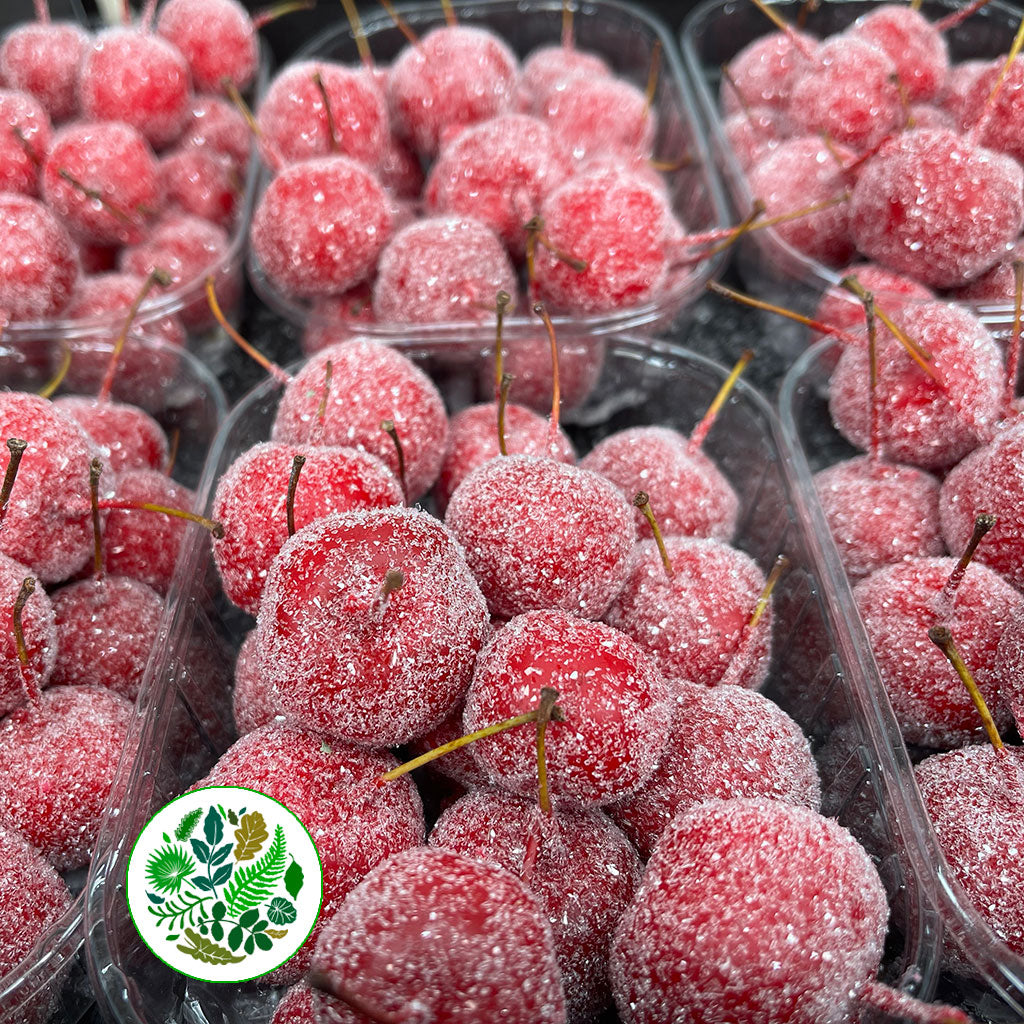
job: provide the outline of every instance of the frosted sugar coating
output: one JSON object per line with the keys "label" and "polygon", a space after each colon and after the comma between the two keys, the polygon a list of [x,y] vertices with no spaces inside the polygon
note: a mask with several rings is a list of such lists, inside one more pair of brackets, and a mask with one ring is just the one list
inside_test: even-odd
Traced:
{"label": "frosted sugar coating", "polygon": [[[788,105],[795,80],[813,64],[788,33],[774,32],[761,37],[744,48],[728,65],[729,77],[739,90],[738,97],[728,79],[723,76],[720,100],[726,114],[732,114],[744,108],[767,107],[783,111]],[[816,40],[806,34],[796,33],[795,37],[812,52],[818,45]]]}
{"label": "frosted sugar coating", "polygon": [[965,131],[977,116],[977,111],[972,112],[968,105],[968,99],[973,85],[979,76],[991,66],[991,61],[969,60],[954,64],[950,69],[937,102],[942,109],[950,113],[954,120],[954,127]]}
{"label": "frosted sugar coating", "polygon": [[1024,606],[1015,611],[1006,625],[998,644],[995,667],[996,676],[999,680],[1001,691],[1020,732],[1024,731]]}
{"label": "frosted sugar coating", "polygon": [[1006,58],[1002,57],[989,63],[972,78],[963,98],[963,107],[965,127],[972,130],[972,137],[978,144],[1012,157],[1020,164],[1024,158],[1024,144],[1021,140],[1024,112],[1024,60],[1019,57],[1014,59],[990,107],[989,98],[1003,73]]}
{"label": "frosted sugar coating", "polygon": [[77,423],[46,399],[23,392],[0,392],[0,458],[5,470],[9,459],[5,441],[16,437],[28,442],[10,498],[0,535],[0,551],[29,567],[40,583],[49,584],[68,578],[82,566],[92,550],[92,530],[89,516],[72,516],[68,510],[88,505],[90,463],[94,450],[88,438]]}
{"label": "frosted sugar coating", "polygon": [[[493,402],[467,407],[456,414],[450,421],[447,447],[434,493],[439,510],[443,513],[454,491],[472,470],[501,454],[498,437],[498,405]],[[552,447],[551,429],[548,420],[524,406],[509,402],[505,410],[505,443],[507,453],[550,457],[570,465],[576,462],[575,448],[563,430],[558,430]]]}
{"label": "frosted sugar coating", "polygon": [[315,1024],[315,1017],[312,990],[307,982],[302,981],[287,989],[275,1009],[271,1024]]}
{"label": "frosted sugar coating", "polygon": [[223,88],[223,81],[226,77],[240,90],[244,91],[255,78],[259,63],[259,49],[255,29],[246,9],[234,0],[167,0],[161,5],[155,31],[177,47],[188,63],[193,86],[199,92],[217,92]]}
{"label": "frosted sugar coating", "polygon": [[679,705],[668,745],[652,776],[634,793],[610,805],[606,811],[646,859],[650,857],[662,833],[676,815],[706,800],[751,797],[780,800],[819,811],[821,807],[821,785],[809,742],[795,721],[770,700],[755,692],[736,686],[706,687],[686,682],[671,682]]}
{"label": "frosted sugar coating", "polygon": [[675,576],[669,579],[654,540],[639,542],[625,586],[606,614],[606,620],[626,633],[654,657],[665,677],[714,686],[725,679],[751,689],[759,688],[766,678],[771,650],[771,612],[769,607],[751,632],[746,628],[765,583],[764,574],[747,554],[715,539],[670,537],[665,542]]}
{"label": "frosted sugar coating", "polygon": [[193,787],[233,785],[255,789],[285,804],[306,826],[319,854],[323,872],[323,904],[317,927],[298,953],[273,975],[274,984],[294,983],[308,967],[318,935],[353,887],[375,866],[401,850],[421,845],[424,839],[423,811],[418,793],[409,777],[378,787],[373,780],[399,763],[387,751],[369,751],[291,725],[271,724],[248,734],[227,750],[207,776]]}
{"label": "frosted sugar coating", "polygon": [[284,717],[273,689],[260,669],[256,647],[256,630],[252,629],[246,635],[239,650],[235,666],[232,700],[233,716],[237,733],[241,737],[265,725],[282,724]]}
{"label": "frosted sugar coating", "polygon": [[402,139],[391,132],[384,146],[383,154],[377,168],[382,184],[395,196],[402,199],[418,200],[424,185],[424,174],[418,157],[413,149]]}
{"label": "frosted sugar coating", "polygon": [[373,290],[373,310],[378,321],[384,323],[434,323],[492,320],[496,293],[505,290],[515,300],[518,290],[516,276],[508,256],[498,237],[487,226],[469,217],[439,216],[421,219],[407,225],[397,232],[381,253]]}
{"label": "frosted sugar coating", "polygon": [[31,196],[38,196],[38,163],[42,162],[50,146],[52,131],[49,117],[40,102],[29,93],[3,88],[0,83],[0,121],[8,129],[0,134],[0,193],[15,192]]}
{"label": "frosted sugar coating", "polygon": [[53,400],[54,407],[64,412],[78,423],[97,449],[105,470],[115,474],[130,468],[162,469],[168,458],[168,441],[162,427],[150,416],[137,406],[82,396],[61,396]]}
{"label": "frosted sugar coating", "polygon": [[53,121],[59,122],[72,118],[78,111],[78,82],[80,63],[91,38],[81,26],[68,22],[21,24],[12,29],[0,43],[0,77],[11,87],[29,92],[40,101]]}
{"label": "frosted sugar coating", "polygon": [[[427,769],[436,782],[438,776],[456,783],[469,789],[489,786],[489,780],[486,772],[472,756],[472,744],[451,751],[431,762]],[[438,725],[414,740],[407,747],[409,757],[418,756],[463,736],[463,721],[464,703],[460,701],[453,712]]]}
{"label": "frosted sugar coating", "polygon": [[[165,271],[172,279],[169,286],[156,285],[155,291],[165,290],[200,279],[206,274],[214,271],[227,252],[231,241],[222,227],[196,216],[170,211],[161,218],[145,240],[123,251],[119,259],[120,271],[144,278],[157,269]],[[223,294],[218,294],[220,302],[231,305]]]}
{"label": "frosted sugar coating", "polygon": [[480,791],[467,794],[445,810],[431,832],[428,845],[452,850],[475,859],[492,861],[519,878],[538,899],[552,931],[566,999],[568,1024],[582,1024],[594,1020],[612,1001],[607,975],[609,942],[620,917],[633,898],[643,873],[642,862],[624,834],[600,811],[559,811],[548,817],[533,803],[501,793]]}
{"label": "frosted sugar coating", "polygon": [[372,307],[372,292],[368,282],[364,282],[339,296],[322,296],[312,301],[310,312],[300,342],[304,354],[310,356],[323,349],[359,335],[361,325],[376,323]]}
{"label": "frosted sugar coating", "polygon": [[[875,297],[876,303],[891,317],[905,309],[912,318],[919,303],[907,300],[930,300],[935,298],[934,293],[916,280],[895,272],[877,264],[861,263],[851,265],[836,272],[840,278],[855,277],[862,286]],[[826,290],[813,317],[820,322],[847,331],[866,328],[866,319],[863,302],[846,289],[834,287]],[[882,329],[882,325],[876,319],[876,326]]]}
{"label": "frosted sugar coating", "polygon": [[230,158],[237,169],[242,172],[248,162],[251,150],[251,134],[241,113],[228,101],[218,96],[200,95],[193,98],[179,143],[183,146],[207,148]]}
{"label": "frosted sugar coating", "polygon": [[136,700],[148,660],[158,638],[158,628],[164,605],[163,599],[151,587],[126,577],[106,576],[101,579],[88,579],[71,584],[55,592],[53,598],[58,654],[52,679],[52,685],[99,686],[112,690],[129,701]]}
{"label": "frosted sugar coating", "polygon": [[986,272],[955,292],[956,298],[1013,306],[1015,299],[1015,291],[1016,287],[1013,266],[1014,261],[1024,259],[1024,243],[1018,241],[1004,256],[1001,260]]}
{"label": "frosted sugar coating", "polygon": [[604,59],[595,54],[559,45],[541,47],[531,52],[524,62],[515,89],[514,108],[525,113],[537,114],[539,104],[559,83],[579,74],[592,75],[610,75],[611,71]]}
{"label": "frosted sugar coating", "polygon": [[[505,1024],[566,1024],[565,1003],[551,933],[538,901],[514,875],[496,866],[446,850],[421,848],[400,853],[368,874],[325,927],[313,961],[313,970],[324,973],[326,982],[353,994],[363,1004],[408,1021],[444,1020],[449,1024],[478,1024],[483,1020],[500,1020]],[[332,1024],[355,1024],[366,1016],[353,1012],[339,1000],[317,992],[317,1019]]]}
{"label": "frosted sugar coating", "polygon": [[888,915],[885,892],[870,858],[845,829],[810,810],[773,800],[712,800],[674,818],[653,855],[637,897],[618,926],[611,952],[611,980],[620,1014],[627,1024],[652,1024],[670,1019],[676,1024],[714,1020],[841,1024],[857,1019],[856,995],[879,968]]}
{"label": "frosted sugar coating", "polygon": [[960,286],[993,266],[1020,233],[1024,220],[1024,170],[1011,158],[982,147],[946,129],[919,129],[905,132],[883,144],[861,171],[849,203],[850,227],[855,244],[868,257],[937,289]]}
{"label": "frosted sugar coating", "polygon": [[[937,624],[936,601],[957,559],[953,558],[923,558],[879,569],[855,587],[854,594],[878,668],[904,737],[910,743],[942,749],[979,741],[983,735],[981,721],[962,682],[939,648],[927,637],[928,629]],[[1010,618],[1021,607],[1024,598],[993,570],[975,560],[969,567],[957,592],[953,615],[943,619],[1001,730],[1009,724],[1009,713],[999,693],[999,681],[994,670],[999,637]]]}
{"label": "frosted sugar coating", "polygon": [[[296,444],[334,445],[361,448],[380,458],[396,477],[399,472],[398,457],[391,437],[381,429],[382,420],[392,420],[402,445],[408,500],[415,501],[431,487],[440,469],[448,427],[443,401],[432,380],[405,356],[391,348],[359,337],[321,351],[310,359],[283,394],[271,433],[274,441]],[[330,391],[322,422],[318,413],[324,393],[328,361],[331,365]]]}
{"label": "frosted sugar coating", "polygon": [[[550,722],[546,734],[546,757],[549,787],[553,799],[572,807],[605,805],[638,788],[650,775],[667,742],[675,703],[653,660],[625,635],[608,626],[559,611],[533,611],[514,618],[492,638],[478,660],[465,706],[464,726],[467,733],[537,708],[543,686],[556,688],[565,722]],[[474,743],[470,750],[498,787],[534,798],[537,793],[536,728],[526,725]]]}
{"label": "frosted sugar coating", "polygon": [[836,464],[814,475],[817,494],[847,574],[853,582],[861,579],[882,566],[920,556],[940,556],[946,551],[939,526],[939,481],[928,472],[912,467],[859,456]]}
{"label": "frosted sugar coating", "polygon": [[[688,452],[689,439],[669,427],[648,426],[629,428],[610,435],[596,445],[580,462],[581,467],[602,474],[619,487],[630,501],[640,491],[648,493],[661,535],[703,536],[728,541],[734,536],[739,510],[739,498],[728,481],[711,459],[699,450]],[[652,538],[650,524],[638,508],[634,514],[639,538]]]}
{"label": "frosted sugar coating", "polygon": [[462,545],[492,613],[506,618],[533,609],[556,608],[592,619],[602,616],[625,582],[630,555],[636,536],[633,509],[616,486],[598,474],[551,460],[527,455],[511,455],[482,464],[467,477],[451,497],[444,521]]}
{"label": "frosted sugar coating", "polygon": [[254,446],[240,456],[218,482],[211,516],[224,527],[224,536],[211,543],[226,595],[237,605],[255,616],[271,562],[288,538],[287,496],[294,457],[301,454],[305,459],[295,490],[293,515],[296,530],[330,513],[403,504],[404,499],[399,482],[378,457],[354,448],[327,448],[271,442]]}
{"label": "frosted sugar coating", "polygon": [[[22,670],[18,657],[13,627],[13,608],[25,579],[33,575],[30,569],[4,554],[0,554],[0,621],[4,624],[0,632],[0,716],[27,702]],[[57,638],[51,601],[41,586],[37,586],[22,610],[22,627],[29,660],[26,668],[29,680],[40,689],[49,684],[57,654]]]}
{"label": "frosted sugar coating", "polygon": [[[393,508],[330,514],[299,531],[284,545],[269,572],[257,626],[259,665],[276,690],[283,711],[298,723],[368,746],[396,745],[412,739],[447,717],[467,688],[487,623],[486,605],[455,541],[440,522],[419,509]],[[403,573],[404,583],[384,599],[381,589],[391,568]]]}
{"label": "frosted sugar coating", "polygon": [[158,172],[160,187],[168,209],[207,220],[229,230],[234,219],[239,192],[238,172],[228,157],[209,148],[183,147],[166,154],[159,164]]}
{"label": "frosted sugar coating", "polygon": [[16,709],[0,722],[0,824],[20,833],[60,871],[71,870],[88,865],[133,712],[132,705],[113,692],[96,687],[53,687],[44,691],[39,705]]}
{"label": "frosted sugar coating", "polygon": [[723,123],[723,129],[730,148],[737,158],[742,168],[747,171],[767,157],[789,133],[788,121],[783,114],[768,108],[758,108],[749,112],[742,110],[730,115]]}
{"label": "frosted sugar coating", "polygon": [[[145,278],[135,274],[126,274],[113,271],[81,276],[77,282],[65,312],[66,318],[73,320],[88,320],[102,317],[109,319],[108,313],[122,313],[121,322],[144,286]],[[91,352],[80,347],[76,350],[68,381],[74,381],[76,390],[98,390],[109,361],[110,352]],[[152,366],[152,352],[138,353],[139,345],[132,337],[128,337],[118,363],[120,376],[130,378],[137,375],[150,375],[152,369],[141,370]],[[185,345],[185,330],[177,315],[170,314],[154,321],[148,320],[145,331],[156,335],[169,344],[179,348]],[[91,388],[79,385],[83,380],[96,381]],[[83,369],[83,364],[87,364],[90,370]]]}

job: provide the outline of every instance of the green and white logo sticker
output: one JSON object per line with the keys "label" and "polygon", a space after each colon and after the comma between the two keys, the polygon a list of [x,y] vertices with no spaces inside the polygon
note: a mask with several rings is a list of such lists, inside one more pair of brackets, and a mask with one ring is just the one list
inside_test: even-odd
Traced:
{"label": "green and white logo sticker", "polygon": [[131,851],[127,872],[127,903],[137,930],[156,956],[182,974],[208,982],[239,982],[253,979],[279,967],[298,951],[314,927],[322,902],[322,868],[317,850],[303,823],[282,804],[256,791],[230,785],[191,791],[163,807],[144,828]]}

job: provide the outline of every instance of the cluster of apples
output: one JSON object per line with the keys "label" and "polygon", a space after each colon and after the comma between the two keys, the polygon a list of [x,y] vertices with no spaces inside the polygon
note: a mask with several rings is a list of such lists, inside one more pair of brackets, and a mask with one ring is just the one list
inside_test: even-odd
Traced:
{"label": "cluster of apples", "polygon": [[[51,22],[45,0],[37,0],[37,21],[12,28],[0,43],[0,318],[8,323],[66,320],[119,324],[147,275],[160,266],[166,275],[156,287],[157,294],[178,294],[219,266],[224,271],[218,284],[223,303],[233,305],[240,292],[239,271],[226,266],[251,146],[245,119],[222,94],[224,81],[244,90],[258,73],[258,46],[252,21],[236,0],[166,0],[157,15],[151,0],[138,21],[90,34],[76,24]],[[185,331],[204,328],[211,322],[202,299],[160,318],[153,327],[171,344],[184,345]]]}

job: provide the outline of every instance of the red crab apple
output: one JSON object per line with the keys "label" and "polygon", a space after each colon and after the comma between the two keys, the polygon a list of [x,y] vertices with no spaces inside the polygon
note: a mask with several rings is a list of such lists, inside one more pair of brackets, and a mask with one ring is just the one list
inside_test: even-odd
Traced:
{"label": "red crab apple", "polygon": [[[862,287],[871,293],[888,315],[897,315],[906,307],[908,317],[913,318],[913,310],[920,304],[912,300],[933,300],[935,296],[933,292],[912,278],[894,272],[877,264],[856,264],[836,272],[841,279],[855,277]],[[834,287],[826,291],[814,315],[815,320],[847,332],[852,332],[865,325],[864,304],[846,289]]]}
{"label": "red crab apple", "polygon": [[256,629],[246,634],[237,656],[232,694],[232,709],[237,735],[241,737],[266,725],[284,723],[284,717],[275,693],[260,669],[256,647]]}
{"label": "red crab apple", "polygon": [[160,186],[169,209],[204,219],[230,231],[233,222],[240,192],[240,181],[230,158],[211,150],[186,145],[170,152],[161,159],[158,170]]}
{"label": "red crab apple", "polygon": [[29,94],[0,87],[0,123],[6,127],[0,134],[0,192],[15,192],[37,197],[39,191],[39,169],[50,145],[52,130],[49,118],[39,101]]}
{"label": "red crab apple", "polygon": [[313,1002],[313,991],[307,982],[302,981],[289,988],[284,994],[275,1009],[271,1024],[315,1024],[316,1020]]}
{"label": "red crab apple", "polygon": [[525,60],[516,84],[514,103],[514,108],[525,113],[536,114],[538,102],[560,82],[580,74],[589,76],[610,75],[611,71],[604,59],[596,54],[580,50],[570,44],[541,47],[533,51]]}
{"label": "red crab apple", "polygon": [[1024,733],[1024,606],[1013,614],[1000,637],[997,653],[995,670],[1005,700],[1017,724],[1018,732]]}
{"label": "red crab apple", "polygon": [[774,32],[759,38],[744,48],[728,65],[728,74],[722,78],[721,101],[726,114],[731,114],[745,107],[749,109],[766,107],[783,111],[788,107],[795,80],[814,64],[814,51],[819,43],[812,36],[799,33]]}
{"label": "red crab apple", "polygon": [[36,97],[54,122],[63,122],[73,117],[78,112],[78,83],[81,61],[90,41],[88,34],[81,26],[68,22],[50,22],[48,16],[33,23],[18,25],[6,34],[0,46],[0,77],[9,87],[25,91]]}
{"label": "red crab apple", "polygon": [[228,101],[217,96],[199,95],[194,98],[180,140],[182,146],[206,148],[229,158],[238,173],[244,173],[249,160],[252,144],[251,133],[243,115]]}
{"label": "red crab apple", "polygon": [[5,625],[0,632],[0,715],[4,715],[37,695],[50,682],[57,654],[57,641],[52,604],[42,587],[34,587],[23,601],[20,612],[22,636],[28,660],[24,666],[20,663],[16,632],[14,628],[14,610],[22,593],[25,580],[32,577],[31,571],[13,559],[0,554],[0,609]]}
{"label": "red crab apple", "polygon": [[97,448],[104,463],[115,474],[127,469],[162,469],[166,464],[169,452],[167,438],[161,426],[143,410],[134,405],[112,401],[107,397],[92,398],[80,395],[58,396],[53,402],[54,406],[76,421]]}

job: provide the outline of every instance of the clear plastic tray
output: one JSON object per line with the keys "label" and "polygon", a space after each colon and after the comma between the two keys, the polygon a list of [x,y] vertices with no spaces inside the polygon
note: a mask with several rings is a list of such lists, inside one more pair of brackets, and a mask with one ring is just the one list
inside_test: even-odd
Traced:
{"label": "clear plastic tray", "polygon": [[[693,159],[665,176],[675,211],[690,232],[704,232],[729,222],[724,194],[706,147],[689,84],[682,72],[675,45],[664,25],[639,6],[616,0],[592,0],[575,10],[574,31],[577,47],[603,56],[616,74],[645,89],[655,43],[661,46],[661,71],[653,104],[659,118],[653,153],[667,160],[686,153]],[[725,256],[719,255],[676,273],[659,299],[607,315],[553,318],[559,334],[604,334],[623,330],[663,331],[699,297],[707,280],[722,270]],[[560,43],[562,27],[562,0],[455,0],[453,6],[460,23],[495,30],[521,59],[539,46]],[[434,340],[490,339],[494,327],[466,321],[435,324],[359,324],[360,333],[386,340],[398,340],[413,334]],[[309,305],[284,295],[267,279],[251,253],[247,264],[251,283],[264,301],[293,323],[323,328],[331,322],[312,315]],[[343,21],[310,41],[297,55],[297,59],[327,59],[356,65],[358,56],[352,31]],[[389,63],[408,43],[383,10],[367,16],[363,24],[375,60],[382,65]],[[432,1],[396,7],[418,35],[445,22],[441,6]],[[539,323],[536,317],[514,316],[505,319],[506,337],[522,333],[537,334]]]}
{"label": "clear plastic tray", "polygon": [[[911,771],[873,692],[866,684],[869,677],[849,639],[848,607],[835,601],[816,567],[822,559],[820,539],[800,526],[809,517],[807,487],[799,483],[784,449],[778,419],[760,395],[740,381],[708,437],[705,447],[742,494],[742,508],[737,542],[767,570],[781,551],[793,562],[776,595],[776,642],[770,694],[794,714],[812,737],[824,773],[825,809],[855,830],[872,852],[893,903],[893,919],[883,972],[885,980],[928,999],[936,986],[939,950],[937,922],[920,884],[906,875],[900,855],[907,823],[900,793]],[[215,695],[200,690],[188,667],[188,651],[197,645],[237,647],[252,620],[236,612],[209,613],[193,580],[202,579],[209,556],[197,545],[179,565],[177,599],[166,643],[152,663],[142,691],[135,762],[122,762],[119,782],[128,792],[119,815],[105,821],[89,881],[87,904],[88,953],[91,975],[103,1013],[123,1024],[158,1024],[170,1020],[266,1024],[280,992],[256,985],[240,988],[197,983],[167,970],[140,940],[128,916],[124,898],[125,864],[136,833],[157,809],[196,780],[226,743],[231,721],[212,717]],[[688,433],[702,415],[728,372],[720,365],[668,343],[635,336],[614,335],[594,342],[606,343],[602,376],[589,400],[563,418],[581,453],[612,431],[636,424],[668,424]],[[267,437],[281,390],[269,380],[252,391],[233,412],[219,437],[204,475],[202,494],[209,507],[217,479],[240,452]],[[451,349],[414,338],[400,348],[432,370],[453,410],[478,398],[479,356],[458,362],[448,358]]]}
{"label": "clear plastic tray", "polygon": [[[722,66],[729,63],[748,43],[775,30],[769,20],[750,3],[739,0],[706,0],[685,19],[680,36],[684,64],[691,79],[715,159],[739,216],[747,215],[754,199],[744,172],[725,135],[718,97]],[[825,290],[838,284],[839,275],[831,268],[796,251],[771,228],[751,233],[736,247],[739,270],[749,288],[757,294],[789,308],[810,314]],[[995,58],[1008,53],[1020,21],[1020,11],[998,0],[992,2],[946,34],[952,61]],[[822,0],[814,10],[809,10],[803,24],[806,31],[820,38],[845,29],[882,0]],[[964,302],[992,331],[1007,332],[1013,324],[1013,303]],[[952,0],[924,0],[919,10],[931,22],[964,6]],[[796,0],[772,0],[772,8],[794,26],[804,5]]]}
{"label": "clear plastic tray", "polygon": [[[66,877],[77,898],[64,916],[52,926],[17,968],[0,978],[0,1024],[21,1024],[26,1019],[35,1020],[37,1002],[54,997],[60,1024],[76,1024],[95,1002],[79,955],[83,940],[84,870]],[[206,368],[190,354],[140,336],[144,350],[153,352],[153,361],[147,387],[145,400],[139,404],[168,430],[179,429],[180,441],[173,477],[192,489],[196,486],[213,437],[226,414],[226,403],[219,385]],[[38,391],[52,379],[60,365],[64,350],[60,341],[33,341],[7,336],[0,337],[0,388]],[[93,352],[110,353],[113,343],[95,339],[82,343]],[[119,399],[119,386],[116,381],[112,397]],[[61,389],[57,394],[71,393]]]}
{"label": "clear plastic tray", "polygon": [[939,998],[960,1005],[977,1020],[1003,1024],[1017,1024],[1024,1019],[1024,959],[1014,954],[984,921],[952,873],[938,843],[909,766],[919,752],[908,750],[901,739],[842,565],[814,491],[812,474],[855,453],[830,422],[827,402],[829,380],[840,354],[840,344],[828,339],[810,348],[794,365],[782,383],[780,405],[783,428],[792,451],[791,460],[801,492],[806,495],[807,522],[820,539],[820,561],[833,604],[846,622],[846,649],[840,652],[844,672],[856,668],[879,698],[876,718],[885,730],[877,732],[876,743],[890,749],[898,767],[891,799],[898,803],[907,826],[903,837],[908,868],[936,898],[947,940],[958,947],[957,959],[969,963],[968,978],[960,968],[955,977],[947,971],[940,980]]}

